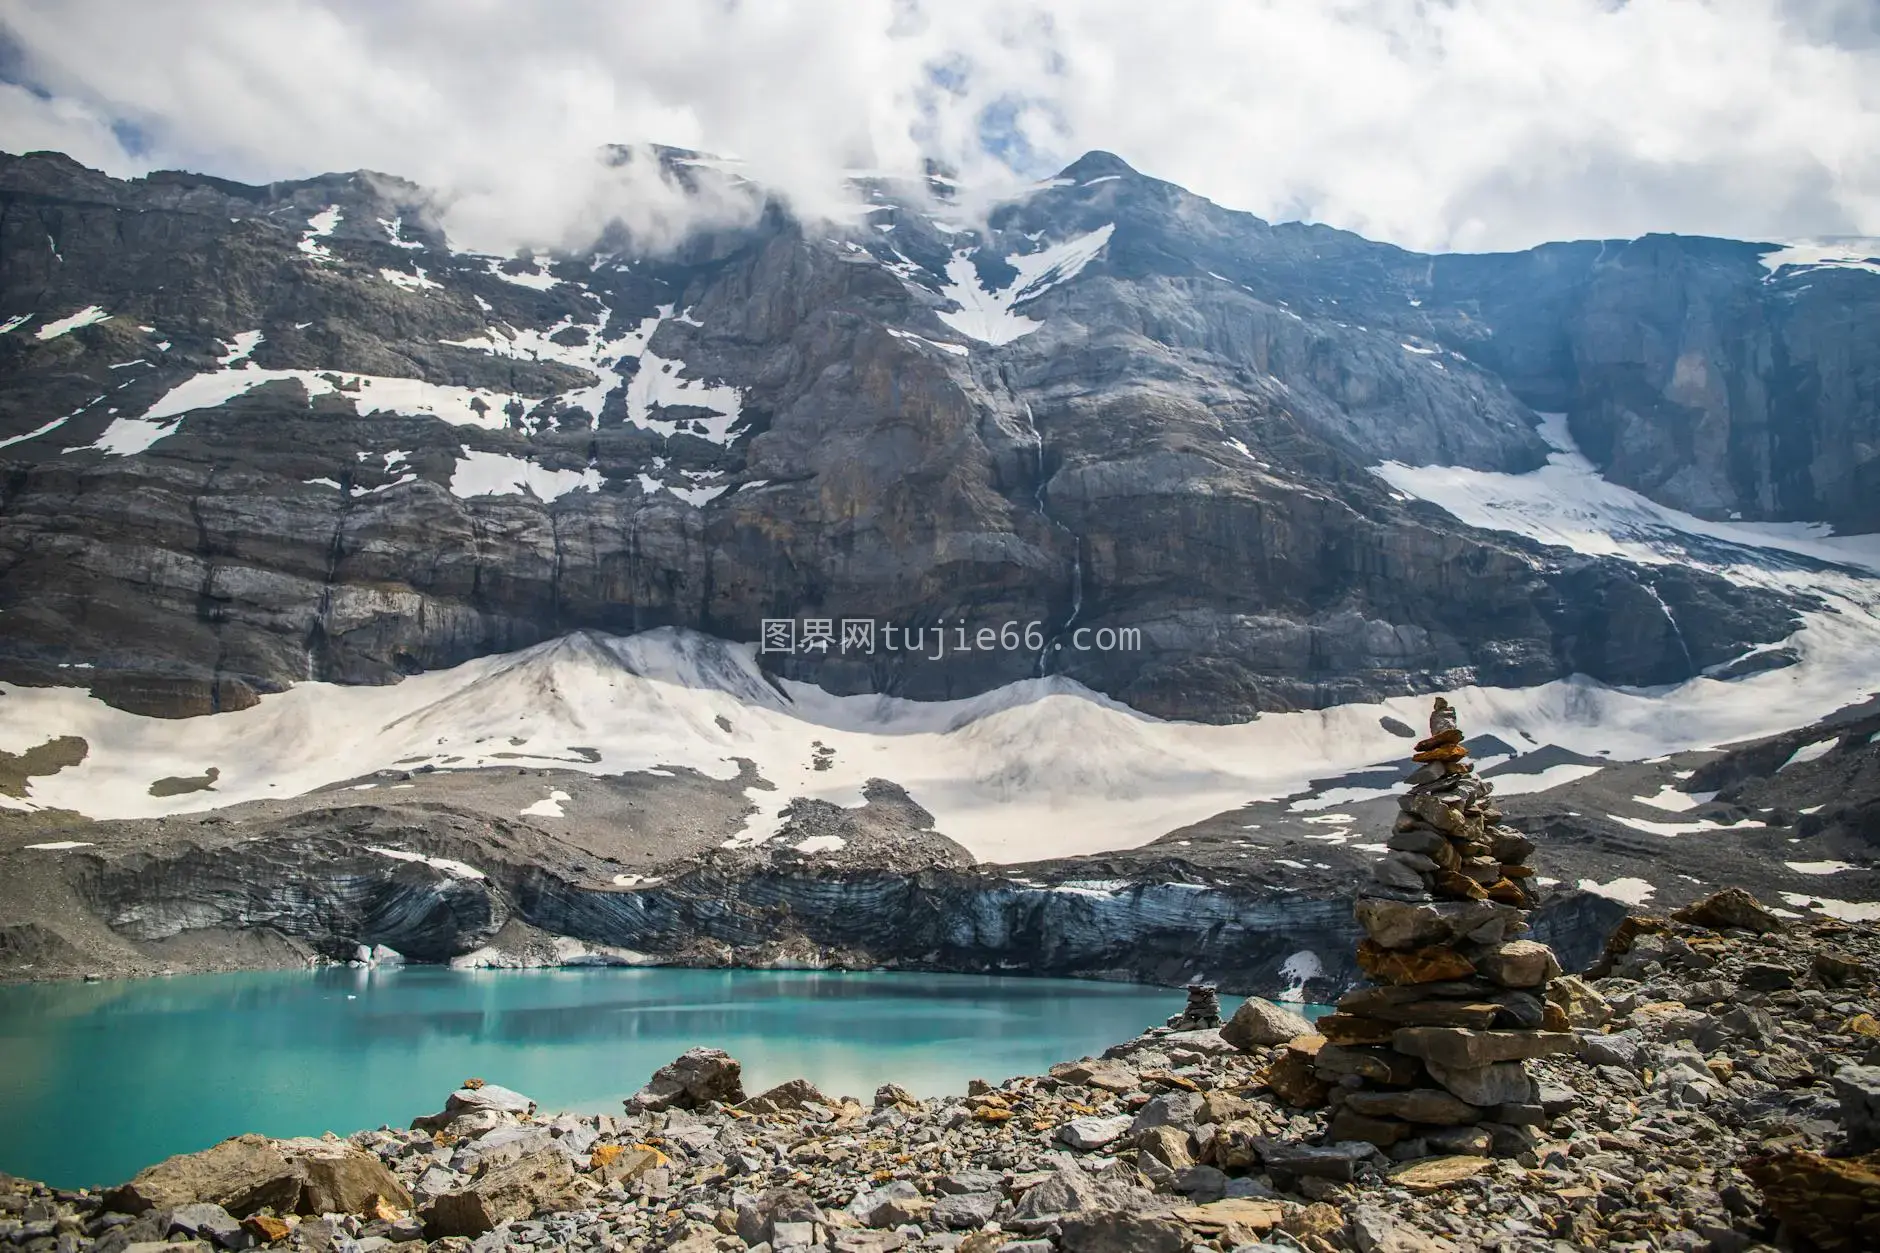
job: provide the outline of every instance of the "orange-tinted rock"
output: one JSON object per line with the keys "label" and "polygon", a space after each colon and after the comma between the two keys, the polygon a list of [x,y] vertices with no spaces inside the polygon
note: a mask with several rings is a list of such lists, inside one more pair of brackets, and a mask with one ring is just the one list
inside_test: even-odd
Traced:
{"label": "orange-tinted rock", "polygon": [[1518,907],[1525,906],[1527,899],[1526,894],[1520,886],[1508,878],[1503,878],[1485,888],[1488,899]]}
{"label": "orange-tinted rock", "polygon": [[1785,929],[1782,921],[1765,907],[1751,894],[1743,889],[1734,887],[1724,889],[1672,913],[1672,920],[1719,930],[1740,928],[1763,934],[1775,933]]}
{"label": "orange-tinted rock", "polygon": [[1871,1237],[1880,1227],[1880,1152],[1856,1158],[1832,1159],[1800,1149],[1750,1159],[1742,1163],[1742,1169],[1762,1190],[1766,1204],[1789,1230],[1829,1252],[1872,1248]]}
{"label": "orange-tinted rock", "polygon": [[255,1214],[243,1219],[240,1225],[260,1243],[273,1243],[285,1239],[291,1234],[292,1228],[285,1220],[268,1214]]}
{"label": "orange-tinted rock", "polygon": [[[1316,1075],[1312,1054],[1289,1047],[1278,1060],[1269,1066],[1262,1077],[1267,1087],[1284,1102],[1298,1108],[1316,1108],[1323,1105],[1329,1092],[1328,1085]],[[1307,1037],[1316,1040],[1322,1045],[1324,1037]]]}
{"label": "orange-tinted rock", "polygon": [[1367,939],[1359,944],[1357,955],[1358,964],[1365,972],[1378,981],[1395,985],[1418,984],[1465,978],[1476,973],[1473,964],[1454,949],[1437,945],[1406,951],[1387,950]]}
{"label": "orange-tinted rock", "polygon": [[1462,743],[1453,743],[1438,748],[1412,753],[1412,760],[1418,762],[1452,762],[1459,761],[1468,756],[1468,751]]}
{"label": "orange-tinted rock", "polygon": [[1413,752],[1420,753],[1454,744],[1458,744],[1465,738],[1459,728],[1453,727],[1421,740],[1413,746]]}
{"label": "orange-tinted rock", "polygon": [[1461,900],[1489,900],[1489,893],[1481,884],[1457,870],[1440,869],[1435,872],[1433,892],[1438,897]]}
{"label": "orange-tinted rock", "polygon": [[1390,1043],[1395,1027],[1391,1022],[1340,1012],[1320,1017],[1313,1026],[1329,1043],[1341,1045],[1374,1045]]}

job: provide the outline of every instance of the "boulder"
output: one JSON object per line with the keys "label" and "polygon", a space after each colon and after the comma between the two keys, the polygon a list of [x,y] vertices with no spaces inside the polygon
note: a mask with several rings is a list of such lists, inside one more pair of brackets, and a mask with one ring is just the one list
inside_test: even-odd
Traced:
{"label": "boulder", "polygon": [[1336,1012],[1319,1018],[1314,1029],[1330,1043],[1343,1046],[1389,1044],[1397,1027],[1394,1022],[1342,1012]]}
{"label": "boulder", "polygon": [[422,1214],[426,1238],[433,1240],[451,1236],[475,1237],[491,1230],[501,1222],[527,1219],[542,1211],[572,1207],[577,1203],[572,1195],[575,1175],[569,1157],[557,1149],[544,1149],[487,1172],[466,1189],[439,1196]]}
{"label": "boulder", "polygon": [[[1504,1008],[1494,1002],[1426,996],[1416,984],[1402,987],[1376,987],[1360,988],[1341,997],[1337,1004],[1340,1014],[1354,1014],[1396,1025],[1435,1025],[1486,1028],[1493,1024]],[[1326,1030],[1327,1038],[1342,1044],[1348,1042]],[[1384,1040],[1362,1042],[1388,1043],[1387,1034]]]}
{"label": "boulder", "polygon": [[1425,1063],[1432,1077],[1444,1088],[1463,1101],[1475,1106],[1489,1106],[1530,1103],[1534,1096],[1534,1081],[1519,1061],[1496,1062],[1481,1066],[1452,1067],[1431,1061]]}
{"label": "boulder", "polygon": [[1196,1126],[1203,1099],[1199,1092],[1175,1091],[1156,1096],[1138,1110],[1130,1127],[1131,1133],[1139,1133],[1154,1127],[1169,1126],[1191,1129]]}
{"label": "boulder", "polygon": [[1312,1025],[1301,1015],[1260,998],[1248,998],[1234,1013],[1228,1022],[1220,1028],[1221,1036],[1236,1048],[1248,1052],[1285,1043],[1291,1039],[1312,1033]]}
{"label": "boulder", "polygon": [[1222,1123],[1248,1117],[1254,1114],[1258,1108],[1256,1103],[1222,1090],[1216,1089],[1203,1094],[1196,1118],[1198,1124]]}
{"label": "boulder", "polygon": [[1379,982],[1396,985],[1417,984],[1465,978],[1475,974],[1475,966],[1455,949],[1442,945],[1432,945],[1410,950],[1391,950],[1367,938],[1360,943],[1357,952],[1358,965],[1368,974]]}
{"label": "boulder", "polygon": [[304,1180],[297,1210],[304,1214],[367,1214],[381,1200],[406,1211],[414,1205],[412,1195],[376,1154],[344,1141],[317,1139],[295,1139],[279,1142],[279,1149]]}
{"label": "boulder", "polygon": [[266,1136],[250,1134],[230,1138],[200,1152],[175,1156],[144,1169],[125,1184],[104,1194],[105,1208],[134,1215],[154,1208],[169,1209],[193,1203],[217,1204],[239,1219],[267,1207],[283,1213],[295,1210],[301,1194],[301,1175]]}
{"label": "boulder", "polygon": [[1001,1198],[989,1191],[943,1195],[933,1203],[929,1217],[933,1223],[951,1230],[972,1230],[982,1227],[991,1220]]}
{"label": "boulder", "polygon": [[873,1107],[877,1110],[892,1107],[911,1107],[919,1105],[919,1098],[899,1084],[888,1083],[878,1087],[873,1097]]}
{"label": "boulder", "polygon": [[1846,1066],[1832,1075],[1832,1084],[1840,1106],[1840,1120],[1850,1146],[1856,1153],[1880,1149],[1880,1066]]}
{"label": "boulder", "polygon": [[1454,1253],[1458,1246],[1442,1237],[1425,1234],[1405,1225],[1399,1218],[1374,1208],[1359,1205],[1349,1213],[1348,1224],[1352,1239],[1360,1253]]}
{"label": "boulder", "polygon": [[1493,947],[1474,956],[1472,960],[1477,971],[1501,986],[1513,988],[1530,988],[1540,986],[1561,973],[1561,967],[1555,955],[1547,945],[1531,940],[1512,940]]}
{"label": "boulder", "polygon": [[807,1080],[801,1078],[787,1081],[748,1099],[741,1103],[737,1108],[752,1113],[774,1113],[786,1110],[800,1110],[808,1103],[827,1105],[833,1103]]}
{"label": "boulder", "polygon": [[1103,1212],[1070,1216],[1060,1224],[1059,1247],[1070,1253],[1179,1253],[1189,1245],[1185,1228],[1173,1219],[1149,1214],[1114,1210]]}
{"label": "boulder", "polygon": [[1161,1162],[1177,1173],[1195,1165],[1190,1132],[1177,1127],[1164,1125],[1151,1128],[1135,1137],[1134,1143],[1141,1154]]}
{"label": "boulder", "polygon": [[1346,1104],[1337,1107],[1327,1125],[1326,1136],[1335,1142],[1362,1141],[1381,1148],[1387,1148],[1410,1137],[1414,1129],[1408,1124],[1392,1118],[1373,1117],[1359,1112]]}
{"label": "boulder", "polygon": [[1830,1253],[1872,1248],[1871,1233],[1880,1230],[1880,1152],[1847,1159],[1828,1158],[1805,1150],[1791,1149],[1745,1160],[1740,1167],[1762,1191],[1765,1203],[1789,1232]]}
{"label": "boulder", "polygon": [[1138,1082],[1135,1072],[1120,1062],[1112,1060],[1083,1060],[1055,1065],[1050,1070],[1050,1075],[1061,1080],[1116,1093],[1126,1093],[1136,1089]]}
{"label": "boulder", "polygon": [[1331,1080],[1352,1076],[1391,1086],[1405,1086],[1415,1082],[1425,1073],[1420,1061],[1386,1048],[1335,1045],[1328,1043],[1318,1051],[1314,1059],[1314,1069],[1320,1078]]}
{"label": "boulder", "polygon": [[1762,934],[1772,934],[1784,930],[1784,923],[1752,895],[1743,889],[1734,887],[1724,889],[1674,912],[1671,916],[1673,921],[1719,930],[1738,928]]}
{"label": "boulder", "polygon": [[1435,1192],[1479,1175],[1493,1166],[1493,1160],[1481,1155],[1458,1155],[1422,1160],[1395,1167],[1390,1172],[1390,1183],[1416,1193]]}
{"label": "boulder", "polygon": [[663,1111],[674,1108],[693,1109],[712,1103],[737,1104],[745,1100],[741,1085],[741,1064],[724,1051],[716,1048],[700,1047],[687,1050],[673,1061],[658,1069],[643,1088],[624,1103],[633,1112]]}
{"label": "boulder", "polygon": [[1494,1142],[1493,1134],[1481,1127],[1459,1126],[1455,1127],[1432,1128],[1422,1136],[1423,1142],[1430,1153],[1441,1155],[1485,1156],[1491,1152]]}
{"label": "boulder", "polygon": [[1586,981],[1577,976],[1562,974],[1548,984],[1546,995],[1548,1002],[1560,1008],[1565,1017],[1566,1025],[1571,1028],[1596,1028],[1605,1024],[1612,1016],[1612,1008],[1605,998]]}
{"label": "boulder", "polygon": [[1283,1101],[1297,1108],[1315,1108],[1324,1104],[1329,1086],[1314,1072],[1313,1057],[1326,1042],[1323,1037],[1314,1035],[1290,1042],[1281,1056],[1262,1073],[1261,1079],[1271,1091]]}
{"label": "boulder", "polygon": [[611,1144],[597,1147],[590,1157],[590,1168],[597,1179],[610,1186],[619,1186],[635,1179],[662,1164],[665,1159],[656,1150],[641,1148],[628,1148],[622,1145]]}
{"label": "boulder", "polygon": [[1444,1027],[1407,1027],[1398,1029],[1392,1037],[1392,1044],[1399,1052],[1450,1067],[1470,1067],[1539,1057],[1573,1050],[1576,1042],[1572,1034],[1531,1031],[1474,1030]]}
{"label": "boulder", "polygon": [[1065,1166],[1023,1193],[1004,1225],[1011,1230],[1033,1232],[1041,1231],[1074,1215],[1111,1211],[1157,1212],[1162,1206],[1162,1200],[1145,1189],[1107,1178],[1101,1178],[1074,1166]]}
{"label": "boulder", "polygon": [[1441,1125],[1465,1125],[1481,1121],[1486,1112],[1483,1108],[1461,1100],[1446,1090],[1426,1088],[1417,1089],[1353,1092],[1346,1097],[1343,1107],[1374,1117],[1390,1117],[1417,1123]]}
{"label": "boulder", "polygon": [[234,1249],[246,1247],[249,1241],[240,1221],[219,1205],[205,1202],[197,1202],[177,1207],[170,1212],[166,1234],[206,1238],[219,1248]]}
{"label": "boulder", "polygon": [[1320,1145],[1306,1144],[1269,1138],[1263,1138],[1255,1143],[1261,1160],[1270,1171],[1278,1174],[1324,1178],[1347,1183],[1355,1177],[1358,1165],[1376,1154],[1376,1147],[1368,1142],[1347,1141]]}
{"label": "boulder", "polygon": [[1074,1148],[1087,1151],[1102,1148],[1115,1142],[1131,1131],[1132,1119],[1128,1114],[1109,1117],[1087,1116],[1073,1119],[1059,1127],[1056,1134],[1058,1139]]}
{"label": "boulder", "polygon": [[441,1113],[414,1118],[411,1128],[435,1132],[462,1118],[475,1117],[484,1120],[482,1125],[492,1126],[508,1119],[533,1114],[538,1106],[532,1099],[504,1087],[473,1081],[449,1096]]}
{"label": "boulder", "polygon": [[847,1207],[848,1214],[870,1228],[896,1228],[903,1224],[922,1221],[932,1210],[934,1202],[922,1196],[911,1182],[897,1180],[857,1196]]}

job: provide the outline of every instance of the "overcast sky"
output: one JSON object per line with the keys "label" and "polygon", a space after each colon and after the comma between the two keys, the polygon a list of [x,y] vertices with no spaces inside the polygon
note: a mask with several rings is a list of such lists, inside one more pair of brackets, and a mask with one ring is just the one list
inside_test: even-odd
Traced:
{"label": "overcast sky", "polygon": [[364,167],[406,175],[454,198],[452,232],[554,240],[647,190],[598,178],[591,155],[600,143],[654,141],[746,156],[802,206],[821,203],[844,167],[907,168],[931,153],[979,177],[1044,174],[1097,147],[1224,204],[1276,220],[1315,219],[1416,248],[1480,250],[1663,230],[1765,239],[1880,233],[1880,0],[515,0],[0,0],[0,149],[58,148],[117,175],[175,166],[255,182]]}

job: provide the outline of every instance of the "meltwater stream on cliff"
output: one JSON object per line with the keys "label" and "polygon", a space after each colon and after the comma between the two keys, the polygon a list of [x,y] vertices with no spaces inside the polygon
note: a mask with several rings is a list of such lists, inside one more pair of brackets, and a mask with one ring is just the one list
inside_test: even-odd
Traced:
{"label": "meltwater stream on cliff", "polygon": [[679,969],[468,971],[411,967],[387,970],[341,969],[0,987],[0,1171],[70,1187],[116,1183],[153,1161],[251,1130],[281,1137],[407,1123],[472,1075],[527,1093],[546,1109],[611,1110],[675,1055],[698,1044],[724,1048],[742,1061],[752,1091],[799,1076],[830,1092],[867,1096],[889,1081],[926,1096],[962,1092],[971,1077],[999,1080],[1100,1051],[1182,1010],[1181,990],[1074,980],[947,975]]}

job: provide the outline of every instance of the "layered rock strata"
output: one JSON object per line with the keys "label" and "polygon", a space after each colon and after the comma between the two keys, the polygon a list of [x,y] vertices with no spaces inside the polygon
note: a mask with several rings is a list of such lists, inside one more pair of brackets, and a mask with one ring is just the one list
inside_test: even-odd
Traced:
{"label": "layered rock strata", "polygon": [[1354,912],[1367,937],[1358,947],[1357,961],[1373,982],[1347,993],[1317,1026],[1326,1041],[1312,1062],[1334,1105],[1329,1140],[1369,1142],[1405,1159],[1432,1153],[1517,1153],[1531,1144],[1533,1127],[1546,1121],[1525,1061],[1572,1048],[1567,1015],[1548,1000],[1548,986],[1562,968],[1549,946],[1524,937],[1529,931],[1533,842],[1499,823],[1490,783],[1476,776],[1453,707],[1437,697],[1426,737],[1415,746],[1412,770],[1388,846]]}

